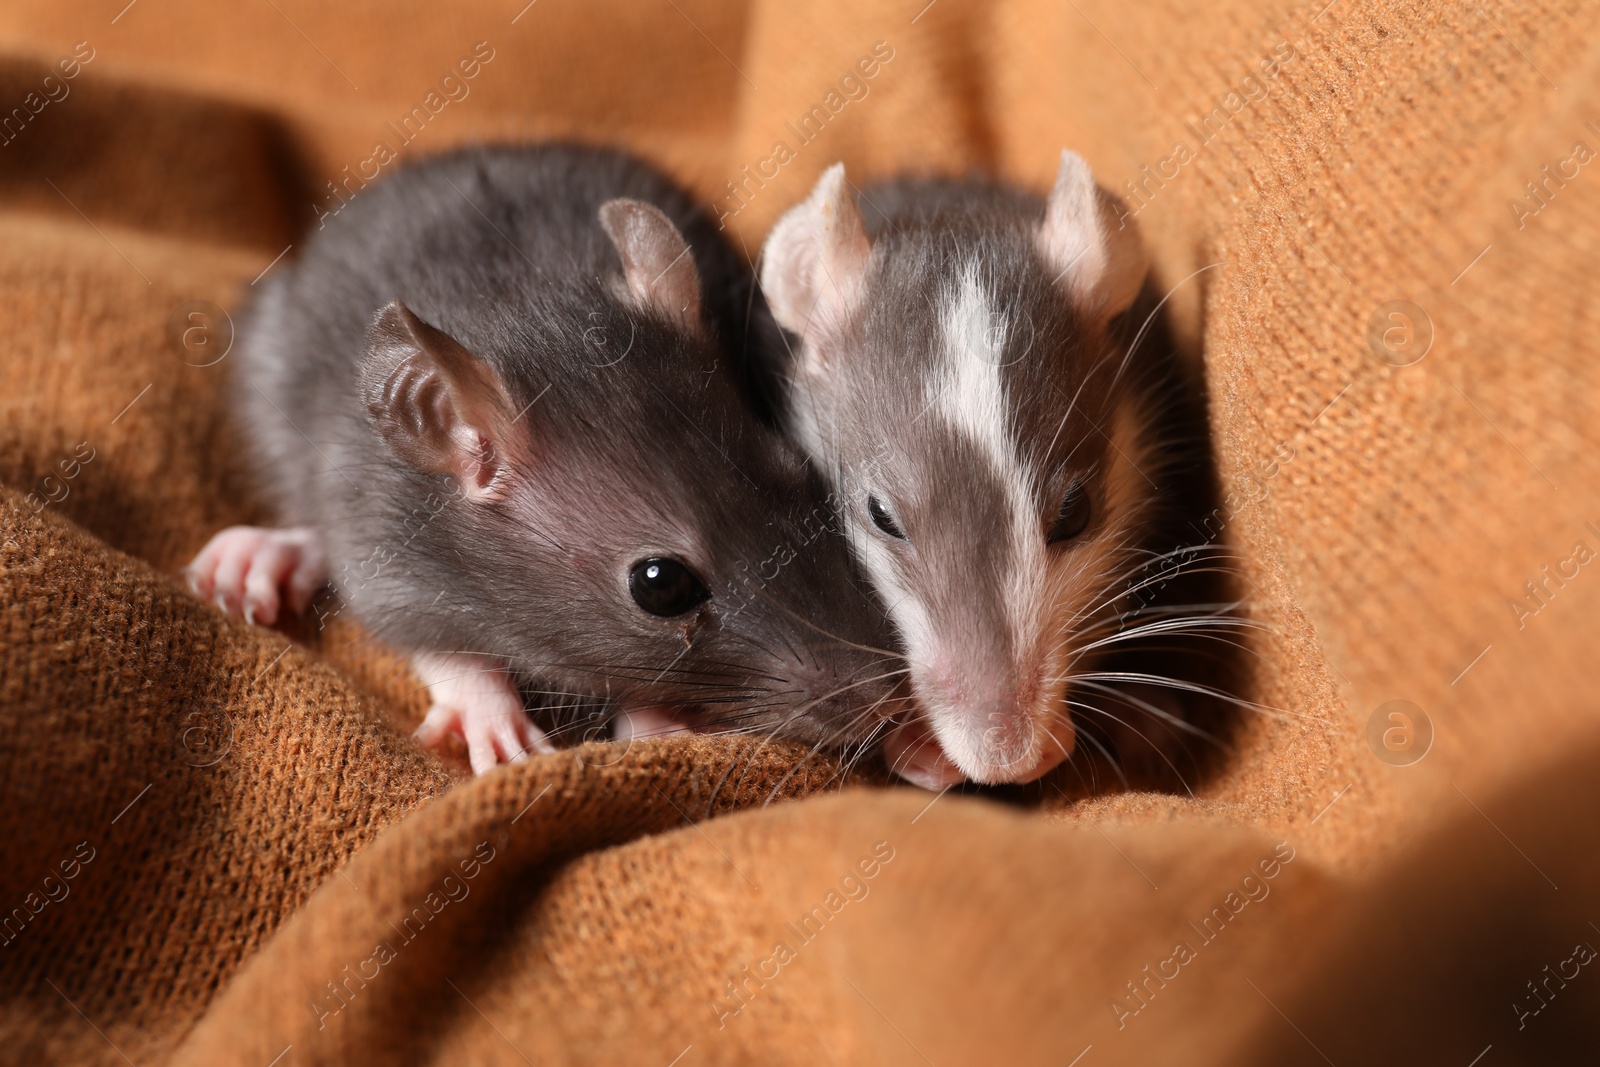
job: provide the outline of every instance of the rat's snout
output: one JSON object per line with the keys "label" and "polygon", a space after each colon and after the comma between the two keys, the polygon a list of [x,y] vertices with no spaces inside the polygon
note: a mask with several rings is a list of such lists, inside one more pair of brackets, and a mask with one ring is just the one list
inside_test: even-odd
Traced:
{"label": "rat's snout", "polygon": [[1024,671],[984,670],[982,664],[948,662],[913,671],[914,686],[929,727],[949,760],[971,781],[987,784],[1033,781],[1070,756],[1074,743],[1073,727],[1061,694],[1048,687],[1043,663]]}

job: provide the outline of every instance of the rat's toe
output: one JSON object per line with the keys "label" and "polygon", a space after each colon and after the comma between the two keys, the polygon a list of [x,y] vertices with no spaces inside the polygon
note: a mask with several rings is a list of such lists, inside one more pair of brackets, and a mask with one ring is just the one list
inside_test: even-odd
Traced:
{"label": "rat's toe", "polygon": [[460,715],[455,708],[435,703],[428,711],[423,721],[412,734],[413,738],[424,747],[432,748],[439,744],[450,734],[462,734]]}
{"label": "rat's toe", "polygon": [[196,595],[213,601],[224,612],[243,616],[249,621],[270,625],[275,624],[285,603],[296,613],[303,613],[318,589],[329,579],[326,557],[316,532],[310,528],[270,529],[235,525],[216,533],[184,571],[189,587]]}
{"label": "rat's toe", "polygon": [[243,615],[248,622],[272,627],[277,622],[280,604],[278,586],[269,568],[262,566],[259,559],[251,567],[245,578],[243,600]]}
{"label": "rat's toe", "polygon": [[211,599],[226,613],[236,615],[242,614],[245,590],[245,581],[252,555],[253,539],[239,527],[223,533],[238,533],[221,547],[220,557],[212,577]]}
{"label": "rat's toe", "polygon": [[523,739],[518,719],[526,719],[525,713],[497,715],[491,727],[491,732],[498,750],[500,758],[507,762],[521,762],[528,758],[527,746]]}
{"label": "rat's toe", "polygon": [[492,724],[482,717],[466,716],[463,722],[464,734],[468,750],[469,763],[474,774],[480,776],[494,769],[502,761],[495,743]]}
{"label": "rat's toe", "polygon": [[202,599],[210,600],[212,596],[215,572],[225,547],[228,543],[230,530],[224,530],[213,536],[182,572],[190,591]]}

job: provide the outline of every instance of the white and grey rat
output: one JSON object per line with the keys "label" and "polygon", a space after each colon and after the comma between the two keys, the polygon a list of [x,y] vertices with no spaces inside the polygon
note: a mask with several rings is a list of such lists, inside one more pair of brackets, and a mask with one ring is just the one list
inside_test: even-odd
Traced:
{"label": "white and grey rat", "polygon": [[838,164],[824,174],[808,199],[784,214],[764,244],[761,282],[775,319],[795,340],[772,373],[784,424],[835,485],[849,539],[903,637],[920,718],[901,724],[885,741],[890,765],[918,784],[1027,782],[1069,757],[1077,739],[1072,711],[1097,714],[1161,747],[1190,726],[1170,694],[1220,695],[1140,663],[1110,658],[1134,645],[1176,641],[1207,626],[1175,609],[1149,609],[1138,593],[1156,586],[1147,565],[1197,550],[1171,511],[1191,475],[1167,379],[1130,364],[1124,313],[1140,294],[1148,262],[1132,220],[1096,183],[1082,158],[1066,151],[1048,198],[982,180],[901,179],[855,192]]}
{"label": "white and grey rat", "polygon": [[860,581],[804,455],[751,413],[726,354],[738,320],[738,261],[691,198],[648,164],[616,150],[552,145],[469,149],[408,166],[359,194],[288,269],[272,278],[241,331],[236,397],[256,471],[286,529],[232,528],[218,533],[188,568],[192,588],[229,610],[266,624],[305,607],[327,578],[370,630],[411,656],[433,702],[418,737],[428,744],[461,732],[476,772],[552,745],[525,712],[519,685],[539,693],[588,694],[607,703],[634,733],[683,724],[773,732],[822,745],[859,742],[887,720],[898,659],[880,647],[892,632]]}

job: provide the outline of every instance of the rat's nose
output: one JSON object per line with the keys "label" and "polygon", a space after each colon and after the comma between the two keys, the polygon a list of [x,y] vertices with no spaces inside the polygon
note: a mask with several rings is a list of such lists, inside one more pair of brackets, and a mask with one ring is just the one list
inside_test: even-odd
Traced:
{"label": "rat's nose", "polygon": [[[1069,757],[1074,748],[1075,734],[1065,710],[1042,717],[1010,701],[1004,701],[958,726],[962,736],[958,742],[946,742],[946,751],[972,781],[989,784],[1030,782],[1037,779]],[[935,722],[935,734],[944,737]]]}
{"label": "rat's nose", "polygon": [[989,784],[1033,781],[1066,759],[1074,749],[1074,732],[1064,704],[1055,695],[1045,693],[1041,667],[1027,672],[1020,678],[986,679],[970,668],[960,671],[931,671],[919,680],[918,690],[930,728],[949,760],[972,781]]}

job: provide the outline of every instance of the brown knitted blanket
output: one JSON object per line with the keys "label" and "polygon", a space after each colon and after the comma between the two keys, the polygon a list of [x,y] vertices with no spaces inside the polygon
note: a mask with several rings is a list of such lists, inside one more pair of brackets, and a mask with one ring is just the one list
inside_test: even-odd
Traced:
{"label": "brown knitted blanket", "polygon": [[[1569,4],[1368,0],[1212,4],[947,0],[781,2],[494,0],[364,6],[269,0],[221,6],[190,0],[15,1],[0,11],[0,793],[0,1060],[19,1063],[821,1063],[1551,1063],[1598,1039],[1600,704],[1591,686],[1600,584],[1600,367],[1594,269],[1600,250],[1600,11]],[[347,620],[291,637],[234,621],[188,595],[173,574],[222,525],[265,518],[241,482],[222,392],[231,320],[261,275],[295,256],[308,231],[394,162],[466,142],[552,136],[623,143],[653,158],[705,195],[752,254],[774,220],[837,158],[857,176],[982,168],[1043,189],[1068,145],[1137,210],[1181,345],[1205,366],[1226,506],[1216,525],[1242,556],[1254,615],[1273,627],[1255,642],[1253,697],[1282,714],[1252,716],[1194,796],[1114,792],[1073,802],[922,793],[863,780],[840,790],[835,767],[783,746],[708,737],[569,751],[472,779],[408,740],[423,708],[415,679]]]}

